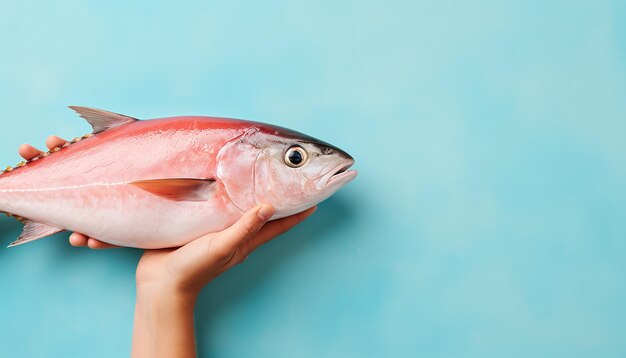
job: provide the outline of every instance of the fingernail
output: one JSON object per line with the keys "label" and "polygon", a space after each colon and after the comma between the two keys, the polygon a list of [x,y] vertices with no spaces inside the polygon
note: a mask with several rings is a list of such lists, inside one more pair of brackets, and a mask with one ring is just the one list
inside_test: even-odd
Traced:
{"label": "fingernail", "polygon": [[258,212],[258,213],[259,218],[265,221],[269,220],[274,214],[275,212],[272,206],[266,204],[261,207],[261,208]]}

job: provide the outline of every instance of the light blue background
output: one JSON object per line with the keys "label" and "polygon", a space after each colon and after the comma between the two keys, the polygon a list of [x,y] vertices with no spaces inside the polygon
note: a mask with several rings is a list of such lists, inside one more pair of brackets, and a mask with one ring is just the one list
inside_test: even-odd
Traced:
{"label": "light blue background", "polygon": [[[94,106],[142,118],[190,114],[214,115],[260,120],[293,128],[336,144],[356,156],[360,177],[330,200],[305,224],[254,254],[249,261],[215,281],[201,297],[197,315],[198,349],[202,357],[626,357],[626,100],[626,7],[623,1],[177,1],[135,3],[124,1],[0,1],[0,68],[1,162],[16,164],[16,147],[24,141],[41,145],[49,133],[72,138],[90,131],[65,105]],[[131,249],[97,252],[69,247],[66,234],[13,249],[0,249],[0,357],[120,357],[129,355],[134,303],[134,269],[140,253]],[[0,222],[3,246],[19,236],[20,224],[4,217]]]}

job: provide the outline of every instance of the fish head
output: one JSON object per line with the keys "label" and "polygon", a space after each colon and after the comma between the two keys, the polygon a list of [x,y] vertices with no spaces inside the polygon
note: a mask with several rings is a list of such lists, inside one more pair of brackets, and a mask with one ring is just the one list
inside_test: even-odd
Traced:
{"label": "fish head", "polygon": [[218,155],[218,178],[222,181],[231,200],[243,211],[247,210],[261,203],[271,204],[276,212],[274,219],[289,216],[305,210],[328,198],[357,176],[357,171],[348,169],[354,165],[354,159],[346,152],[332,145],[309,136],[284,128],[262,124],[250,128],[242,135],[226,144]]}

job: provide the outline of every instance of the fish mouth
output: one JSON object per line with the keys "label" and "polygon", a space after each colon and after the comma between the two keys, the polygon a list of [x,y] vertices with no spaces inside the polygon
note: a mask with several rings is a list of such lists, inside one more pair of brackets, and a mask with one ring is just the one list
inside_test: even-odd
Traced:
{"label": "fish mouth", "polygon": [[316,186],[319,191],[327,187],[332,185],[336,185],[340,186],[345,184],[353,180],[357,176],[358,172],[355,170],[349,170],[349,168],[353,166],[355,162],[353,159],[347,159],[332,169],[321,177]]}

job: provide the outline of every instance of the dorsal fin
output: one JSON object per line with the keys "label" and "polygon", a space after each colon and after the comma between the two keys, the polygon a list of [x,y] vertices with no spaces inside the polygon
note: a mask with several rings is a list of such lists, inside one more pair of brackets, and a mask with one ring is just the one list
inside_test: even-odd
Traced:
{"label": "dorsal fin", "polygon": [[68,107],[78,113],[82,118],[86,119],[93,128],[93,133],[96,134],[104,131],[108,129],[114,128],[124,124],[131,123],[137,121],[138,119],[120,114],[94,108],[74,106],[70,106]]}
{"label": "dorsal fin", "polygon": [[9,245],[9,247],[13,247],[43,238],[63,231],[65,230],[45,224],[26,219],[21,220],[25,225],[22,233],[18,239],[14,242]]}

